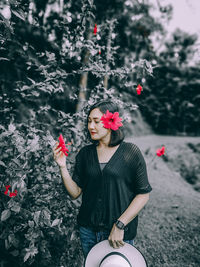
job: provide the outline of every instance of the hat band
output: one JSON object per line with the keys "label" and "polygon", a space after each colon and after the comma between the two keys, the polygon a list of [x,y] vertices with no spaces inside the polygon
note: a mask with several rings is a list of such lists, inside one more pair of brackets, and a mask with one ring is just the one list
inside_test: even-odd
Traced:
{"label": "hat band", "polygon": [[100,267],[101,263],[108,257],[112,255],[118,255],[124,258],[128,263],[130,267],[132,267],[131,263],[130,262],[126,256],[119,252],[112,252],[108,254],[101,260],[101,261],[99,265],[99,267]]}

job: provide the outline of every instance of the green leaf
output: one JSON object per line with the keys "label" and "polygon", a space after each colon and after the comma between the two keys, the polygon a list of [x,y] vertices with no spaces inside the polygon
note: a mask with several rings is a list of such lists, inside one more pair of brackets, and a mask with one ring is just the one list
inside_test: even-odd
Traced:
{"label": "green leaf", "polygon": [[11,210],[17,213],[19,213],[21,208],[19,207],[21,206],[16,205],[12,207],[11,206]]}
{"label": "green leaf", "polygon": [[26,262],[31,255],[30,251],[29,253],[28,251],[24,257],[24,262]]}
{"label": "green leaf", "polygon": [[36,224],[37,226],[39,222],[39,219],[41,211],[36,211],[34,214],[34,220]]}
{"label": "green leaf", "polygon": [[11,213],[9,209],[5,210],[1,213],[1,221],[6,221],[11,215]]}
{"label": "green leaf", "polygon": [[71,241],[76,239],[75,232],[72,232],[70,239]]}
{"label": "green leaf", "polygon": [[11,160],[17,164],[15,165],[19,165],[17,166],[21,167],[20,161],[18,159],[15,158]]}
{"label": "green leaf", "polygon": [[51,226],[50,219],[50,213],[48,211],[44,210],[42,212],[43,217],[43,221],[47,226]]}
{"label": "green leaf", "polygon": [[89,3],[91,7],[92,7],[94,3],[93,0],[88,0]]}
{"label": "green leaf", "polygon": [[33,228],[34,226],[34,221],[30,221],[29,219],[28,223],[29,227]]}
{"label": "green leaf", "polygon": [[32,257],[36,255],[37,253],[38,255],[38,250],[35,246],[34,248],[34,245],[29,248],[24,249],[27,251],[26,255],[24,257],[24,262],[27,261],[30,256]]}
{"label": "green leaf", "polygon": [[18,181],[16,182],[12,185],[12,192],[16,189],[18,185]]}
{"label": "green leaf", "polygon": [[8,129],[12,134],[16,129],[16,128],[14,124],[10,123],[8,127]]}
{"label": "green leaf", "polygon": [[6,166],[4,162],[0,160],[0,165],[6,168]]}
{"label": "green leaf", "polygon": [[11,10],[12,13],[19,18],[24,21],[25,21],[25,15],[23,11],[21,9],[19,13],[19,10],[18,12],[13,10]]}
{"label": "green leaf", "polygon": [[10,59],[5,58],[1,57],[0,56],[0,61],[10,61]]}
{"label": "green leaf", "polygon": [[10,252],[11,255],[16,257],[17,256],[19,255],[19,250],[12,250],[14,251]]}
{"label": "green leaf", "polygon": [[51,227],[53,227],[59,224],[60,223],[60,219],[55,219],[52,223]]}
{"label": "green leaf", "polygon": [[9,4],[12,5],[16,5],[17,6],[18,5],[18,1],[16,0],[8,0]]}
{"label": "green leaf", "polygon": [[8,241],[9,240],[5,239],[5,248],[8,250],[11,246]]}
{"label": "green leaf", "polygon": [[12,234],[9,234],[8,239],[10,245],[15,247],[16,248],[17,248],[19,244],[19,240],[15,237],[14,233],[10,233]]}
{"label": "green leaf", "polygon": [[37,91],[33,91],[31,92],[34,96],[38,97],[40,95]]}

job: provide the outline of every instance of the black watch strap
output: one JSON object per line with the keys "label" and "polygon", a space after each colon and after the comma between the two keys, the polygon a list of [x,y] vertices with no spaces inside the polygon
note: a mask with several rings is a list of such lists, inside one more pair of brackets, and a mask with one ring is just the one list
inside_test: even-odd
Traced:
{"label": "black watch strap", "polygon": [[125,228],[124,222],[123,224],[120,220],[117,220],[115,223],[115,224],[117,227],[118,228],[121,230],[124,230]]}

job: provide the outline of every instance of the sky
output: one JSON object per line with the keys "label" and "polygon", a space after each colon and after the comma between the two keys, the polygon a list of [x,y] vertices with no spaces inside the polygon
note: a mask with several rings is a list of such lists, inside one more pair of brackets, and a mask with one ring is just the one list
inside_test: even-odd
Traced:
{"label": "sky", "polygon": [[170,32],[176,30],[174,29],[178,27],[185,31],[189,33],[197,33],[199,36],[199,41],[200,39],[200,18],[199,20],[200,14],[200,0],[163,0],[160,2],[164,4],[167,3],[171,3],[174,9],[173,13],[173,17],[172,19],[167,26],[167,28]]}
{"label": "sky", "polygon": [[[173,8],[173,17],[172,19],[166,27],[171,33],[173,31],[178,27],[187,32],[192,33],[197,33],[199,36],[199,42],[200,40],[200,23],[198,18],[200,15],[200,0],[156,0],[152,0],[152,3],[156,4],[157,2],[158,1],[160,2],[161,6],[165,6],[167,4],[172,4]],[[9,10],[7,8],[5,11],[4,9],[4,13],[8,15]]]}
{"label": "sky", "polygon": [[[157,52],[161,52],[164,48],[164,45],[165,41],[170,39],[171,33],[175,31],[176,28],[179,28],[184,31],[190,34],[197,34],[198,36],[198,40],[196,43],[196,55],[194,59],[195,61],[192,63],[199,62],[200,58],[200,18],[199,20],[200,14],[200,0],[157,0],[152,0],[152,3],[156,4],[159,1],[159,2],[161,6],[165,6],[170,3],[173,7],[173,12],[172,19],[167,23],[165,20],[165,28],[168,32],[168,33],[165,38],[158,39],[160,38],[159,34],[154,36],[152,36],[152,41]],[[152,14],[156,19],[157,15],[159,19],[160,16],[160,12],[158,10],[154,9]]]}

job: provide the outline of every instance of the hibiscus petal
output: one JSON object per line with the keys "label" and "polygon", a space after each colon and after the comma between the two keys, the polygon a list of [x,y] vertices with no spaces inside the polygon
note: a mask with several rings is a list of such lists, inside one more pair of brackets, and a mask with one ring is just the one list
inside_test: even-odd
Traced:
{"label": "hibiscus petal", "polygon": [[57,148],[61,147],[61,151],[67,156],[69,155],[65,152],[69,152],[69,151],[66,146],[64,140],[63,136],[62,135],[61,133],[58,139],[59,141],[59,146],[58,144]]}
{"label": "hibiscus petal", "polygon": [[157,156],[161,157],[160,156],[164,155],[165,151],[165,147],[164,146],[160,149],[156,149],[158,150],[156,152]]}

